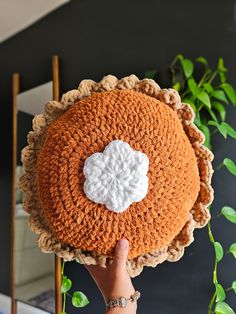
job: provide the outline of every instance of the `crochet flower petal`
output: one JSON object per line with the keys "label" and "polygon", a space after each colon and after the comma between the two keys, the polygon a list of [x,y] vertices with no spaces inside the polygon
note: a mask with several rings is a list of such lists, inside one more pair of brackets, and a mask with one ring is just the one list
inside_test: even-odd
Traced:
{"label": "crochet flower petal", "polygon": [[[85,176],[84,191],[88,198],[96,203],[104,204],[108,209],[118,213],[125,211],[133,202],[141,201],[146,196],[148,187],[148,181],[147,174],[149,161],[147,156],[141,152],[135,151],[131,148],[129,144],[120,140],[116,140],[109,143],[105,148],[103,153],[95,153],[86,159],[83,172]],[[99,164],[102,164],[101,169],[99,168]]]}

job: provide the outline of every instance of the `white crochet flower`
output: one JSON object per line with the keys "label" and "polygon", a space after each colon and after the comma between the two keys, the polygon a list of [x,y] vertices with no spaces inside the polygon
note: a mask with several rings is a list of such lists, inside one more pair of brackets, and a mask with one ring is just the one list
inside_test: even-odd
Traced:
{"label": "white crochet flower", "polygon": [[109,143],[106,147],[103,153],[95,153],[86,159],[83,170],[86,179],[84,183],[84,192],[89,199],[96,203],[104,204],[108,209],[117,213],[125,211],[133,202],[139,202],[146,196],[148,189],[148,179],[147,175],[149,163],[147,155],[139,151],[133,150],[128,143],[120,140],[116,140]]}

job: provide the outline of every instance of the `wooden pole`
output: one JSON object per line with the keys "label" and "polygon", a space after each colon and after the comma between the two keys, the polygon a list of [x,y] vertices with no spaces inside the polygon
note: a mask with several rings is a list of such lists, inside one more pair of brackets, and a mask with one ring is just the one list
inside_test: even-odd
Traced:
{"label": "wooden pole", "polygon": [[[55,314],[60,314],[62,311],[62,304],[61,283],[61,276],[62,278],[61,271],[62,262],[61,259],[56,254],[55,256]],[[55,101],[59,101],[60,94],[59,85],[59,57],[55,54],[52,59],[52,64],[53,70],[52,68],[53,74],[53,98]]]}
{"label": "wooden pole", "polygon": [[15,250],[14,252],[15,246],[15,217],[16,195],[16,175],[17,153],[17,95],[19,94],[20,84],[20,77],[18,73],[14,73],[12,76],[12,197],[11,220],[11,314],[16,314],[17,308],[16,310],[15,291]]}

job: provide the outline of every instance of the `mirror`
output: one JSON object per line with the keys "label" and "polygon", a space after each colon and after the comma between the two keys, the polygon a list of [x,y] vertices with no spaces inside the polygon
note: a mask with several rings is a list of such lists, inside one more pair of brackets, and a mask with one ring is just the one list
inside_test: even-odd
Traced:
{"label": "mirror", "polygon": [[14,281],[15,299],[52,313],[55,311],[54,271],[54,255],[42,253],[37,246],[37,235],[33,233],[28,225],[28,220],[29,216],[24,210],[22,204],[24,196],[18,187],[18,182],[19,178],[24,172],[21,161],[21,151],[27,144],[27,134],[32,128],[32,122],[33,116],[43,112],[44,106],[47,101],[53,98],[53,82],[49,82],[24,92],[18,94],[16,99],[17,117],[16,139],[17,144],[16,153],[16,171],[15,175],[16,181],[16,190],[15,219],[14,223],[15,227],[14,250]]}

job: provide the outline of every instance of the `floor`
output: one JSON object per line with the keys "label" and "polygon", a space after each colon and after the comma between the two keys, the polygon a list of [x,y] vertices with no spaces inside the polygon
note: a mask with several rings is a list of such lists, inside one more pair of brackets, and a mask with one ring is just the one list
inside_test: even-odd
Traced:
{"label": "floor", "polygon": [[[15,291],[16,299],[30,304],[34,304],[35,306],[35,300],[37,300],[37,297],[47,294],[47,292],[54,290],[54,276],[52,275],[48,275],[50,276],[43,277],[35,281],[28,283],[24,285],[18,286],[15,287]],[[41,309],[49,310],[50,309],[44,308]],[[29,301],[33,298],[33,302]]]}

